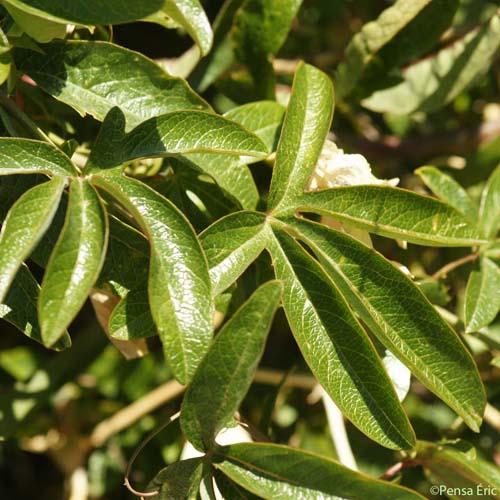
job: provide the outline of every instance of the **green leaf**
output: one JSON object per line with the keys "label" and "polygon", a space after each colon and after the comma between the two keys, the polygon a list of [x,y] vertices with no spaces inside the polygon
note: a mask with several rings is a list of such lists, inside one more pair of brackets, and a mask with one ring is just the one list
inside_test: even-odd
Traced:
{"label": "green leaf", "polygon": [[462,441],[439,443],[437,444],[419,440],[417,447],[417,455],[413,460],[424,467],[431,482],[439,486],[449,488],[458,488],[458,493],[442,491],[451,499],[465,500],[469,498],[479,498],[487,500],[500,500],[500,473],[498,468],[481,458],[472,445]]}
{"label": "green leaf", "polygon": [[119,175],[110,174],[106,177],[94,176],[92,182],[116,198],[137,221],[148,238],[151,246],[151,253],[149,275],[149,301],[152,315],[164,348],[165,355],[174,374],[183,384],[189,381],[208,348],[212,332],[212,322],[213,312],[207,263],[193,229],[183,215],[174,205],[141,182]]}
{"label": "green leaf", "polygon": [[364,330],[354,317],[345,301],[325,271],[294,239],[278,228],[274,228],[275,237],[268,245],[277,278],[284,282],[283,306],[292,331],[306,362],[317,379],[347,418],[369,437],[384,446],[395,449],[407,449],[412,447],[415,439],[413,431],[373,345]]}
{"label": "green leaf", "polygon": [[220,10],[213,24],[213,45],[212,49],[206,57],[201,60],[194,70],[189,79],[190,84],[199,92],[203,92],[216,81],[219,76],[228,70],[234,61],[234,53],[230,33],[233,23],[234,16],[243,4],[244,0],[226,0]]}
{"label": "green leaf", "polygon": [[246,0],[235,16],[232,31],[232,38],[237,58],[243,63],[247,65],[253,78],[254,83],[260,97],[273,99],[275,95],[275,81],[274,72],[270,60],[279,50],[285,41],[294,18],[303,0],[275,0],[271,2],[267,0]]}
{"label": "green leaf", "polygon": [[22,30],[24,32],[36,41],[40,43],[44,43],[49,42],[55,38],[64,38],[66,34],[66,25],[55,22],[29,13],[14,6],[6,2],[5,7],[16,23]]}
{"label": "green leaf", "polygon": [[138,289],[130,291],[119,303],[113,311],[109,319],[109,333],[111,337],[121,340],[130,340],[149,337],[158,334],[152,317],[150,311],[148,299],[148,292],[146,287]]}
{"label": "green leaf", "polygon": [[479,431],[485,404],[484,390],[475,365],[469,353],[457,335],[439,315],[413,282],[380,254],[342,233],[310,221],[294,219],[290,224],[301,238],[315,253],[334,282],[353,309],[382,343],[388,349],[416,375],[424,385],[451,406],[473,430]]}
{"label": "green leaf", "polygon": [[419,167],[415,172],[423,181],[426,185],[434,194],[467,217],[470,222],[475,223],[478,218],[478,211],[468,194],[463,187],[450,176],[444,173],[437,168],[430,166]]}
{"label": "green leaf", "polygon": [[[182,160],[186,162],[192,167],[207,174],[214,179],[218,186],[223,190],[243,208],[249,210],[255,209],[259,200],[259,194],[250,169],[241,160],[229,155],[200,153],[191,153],[182,156]],[[245,158],[245,160],[254,160],[254,158]]]}
{"label": "green leaf", "polygon": [[483,327],[488,326],[495,318],[500,310],[500,268],[490,259],[486,257],[482,257],[480,267],[480,271],[475,271],[471,272],[466,289],[465,306],[465,319],[466,333],[476,332]]}
{"label": "green leaf", "polygon": [[53,21],[65,24],[70,23],[80,25],[100,25],[125,23],[139,20],[157,11],[162,8],[164,0],[143,0],[139,3],[135,0],[107,0],[103,2],[99,0],[87,0],[82,3],[76,3],[72,0],[5,0],[5,2],[18,8],[27,13]]}
{"label": "green leaf", "polygon": [[34,140],[15,138],[0,138],[0,175],[39,173],[43,173],[58,176],[77,176],[78,172],[68,157],[54,146],[48,143]]}
{"label": "green leaf", "polygon": [[3,225],[0,237],[0,302],[2,302],[21,264],[29,255],[51,223],[57,209],[65,184],[65,178],[56,176],[54,179],[34,187],[23,194],[11,208]]}
{"label": "green leaf", "polygon": [[115,217],[111,216],[109,219],[109,241],[105,259],[101,273],[95,286],[99,288],[104,288],[106,284],[110,284],[116,294],[122,298],[126,296],[129,291],[145,286],[147,283],[147,277],[149,265],[149,244],[144,235],[132,227],[126,224]]}
{"label": "green leaf", "polygon": [[154,496],[155,500],[196,500],[203,473],[204,464],[203,457],[196,457],[176,462],[159,471],[155,477],[148,486],[147,491],[158,491],[158,495]]}
{"label": "green leaf", "polygon": [[[112,110],[113,118],[103,124],[110,133],[102,132],[99,137],[99,155],[91,156],[91,160],[87,166],[86,171],[98,171],[102,169],[108,169],[139,158],[163,157],[191,153],[219,153],[236,157],[243,155],[255,157],[259,160],[267,155],[267,149],[263,142],[255,135],[236,123],[224,118],[208,112],[183,110],[166,114],[152,118],[140,124],[129,133],[121,136],[115,131],[111,132],[114,120],[119,114],[119,110]],[[109,153],[103,154],[107,147]]]}
{"label": "green leaf", "polygon": [[363,185],[335,188],[305,194],[298,202],[296,209],[300,211],[317,213],[329,216],[358,228],[387,237],[401,239],[417,244],[431,246],[471,246],[484,243],[477,231],[461,214],[446,204],[430,197],[419,195],[407,190],[383,186]]}
{"label": "green leaf", "polygon": [[352,500],[385,500],[389,499],[406,500],[424,500],[422,496],[406,488],[382,481],[351,470],[330,459],[281,445],[256,443],[241,443],[222,448],[217,453],[222,461],[215,465],[232,480],[262,498],[268,500],[274,500],[280,498],[316,500],[336,500],[340,498]]}
{"label": "green leaf", "polygon": [[364,100],[362,104],[370,110],[381,112],[389,112],[397,114],[408,114],[416,111],[429,112],[439,109],[454,99],[490,67],[494,56],[500,44],[500,11],[496,12],[488,23],[473,30],[464,37],[443,48],[432,57],[428,57],[406,68],[403,72],[403,81],[395,86],[375,92],[372,96]]}
{"label": "green leaf", "polygon": [[44,90],[59,100],[71,106],[82,114],[88,113],[98,120],[103,120],[108,112],[115,106],[120,107],[126,118],[126,129],[130,130],[144,120],[180,109],[210,110],[209,105],[190,88],[184,80],[169,75],[151,60],[140,54],[107,42],[89,41],[57,41],[43,46],[44,55],[32,51],[21,49],[15,49],[15,58],[18,69],[28,75]]}
{"label": "green leaf", "polygon": [[243,489],[218,470],[216,470],[214,475],[217,486],[221,494],[224,499],[241,500],[260,500],[261,498],[254,495],[248,491]]}
{"label": "green leaf", "polygon": [[[259,198],[258,191],[250,171],[245,164],[256,160],[250,157],[237,159],[227,155],[199,153],[183,154],[183,160],[187,160],[191,165],[211,176],[223,190],[240,203],[241,207],[247,210],[252,210],[256,208]],[[285,107],[273,101],[261,101],[234,108],[225,114],[224,117],[235,121],[258,136],[266,146],[268,152],[274,151],[276,146],[283,118]]]}
{"label": "green leaf", "polygon": [[480,206],[480,225],[484,232],[486,237],[490,238],[494,238],[500,229],[500,164],[490,176],[483,191]]}
{"label": "green leaf", "polygon": [[0,221],[3,222],[8,212],[12,206],[26,191],[35,186],[47,181],[46,176],[42,174],[36,175],[29,175],[13,174],[11,175],[0,176]]}
{"label": "green leaf", "polygon": [[192,224],[196,232],[204,230],[212,223],[222,217],[241,208],[240,204],[231,196],[219,187],[214,179],[202,172],[192,164],[184,161],[184,156],[180,162],[175,158],[169,159],[168,164],[166,175],[149,180],[148,185],[161,194],[172,201],[184,214]]}
{"label": "green leaf", "polygon": [[240,405],[250,386],[256,369],[263,353],[268,333],[281,297],[282,287],[279,282],[271,281],[258,288],[247,301],[222,328],[203,360],[200,364],[184,397],[181,413],[181,425],[188,440],[198,449],[206,450],[214,447],[216,435],[226,425]]}
{"label": "green leaf", "polygon": [[[19,269],[5,298],[0,306],[0,317],[13,325],[29,338],[43,344],[45,344],[41,336],[37,313],[37,303],[40,287],[38,283],[31,273],[26,265],[22,264]],[[71,339],[66,331],[63,336],[51,347],[58,352],[71,346]]]}
{"label": "green leaf", "polygon": [[9,41],[6,36],[3,30],[0,27],[0,85],[4,83],[7,79],[9,75],[12,61],[12,57],[10,51],[10,46]]}
{"label": "green leaf", "polygon": [[178,25],[184,28],[195,41],[201,51],[201,55],[207,55],[211,48],[213,35],[209,21],[202,6],[198,0],[166,0],[160,12],[144,20],[155,21],[155,16],[161,14],[167,16]]}
{"label": "green leaf", "polygon": [[216,222],[201,234],[201,242],[209,263],[210,273],[214,296],[218,295],[228,288],[262,252],[266,246],[270,234],[265,215],[257,212],[240,212],[225,217]]}
{"label": "green leaf", "polygon": [[350,94],[359,85],[359,81],[377,65],[381,65],[386,72],[419,55],[432,48],[440,34],[450,25],[458,4],[457,0],[399,0],[382,12],[376,20],[365,24],[359,32],[354,35],[345,52],[345,59],[339,65],[335,80],[338,95],[344,97]]}
{"label": "green leaf", "polygon": [[224,114],[225,117],[239,123],[249,130],[255,133],[264,142],[267,147],[269,152],[275,151],[278,141],[286,108],[282,105],[274,101],[259,101],[246,104],[232,109]]}
{"label": "green leaf", "polygon": [[70,187],[68,207],[64,226],[50,259],[43,280],[38,305],[42,339],[48,345],[52,345],[58,339],[80,310],[99,274],[104,259],[108,232],[106,215],[98,195],[89,183],[81,178],[72,182]]}
{"label": "green leaf", "polygon": [[333,87],[329,78],[325,74],[311,66],[301,63],[296,71],[290,100],[286,113],[281,136],[278,146],[269,196],[269,209],[276,210],[287,204],[302,193],[306,183],[311,175],[324,144],[329,129],[333,114]]}

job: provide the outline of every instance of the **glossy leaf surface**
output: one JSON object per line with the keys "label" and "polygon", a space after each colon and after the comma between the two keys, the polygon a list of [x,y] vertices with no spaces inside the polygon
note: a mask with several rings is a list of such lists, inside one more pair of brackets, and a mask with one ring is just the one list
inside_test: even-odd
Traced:
{"label": "glossy leaf surface", "polygon": [[[417,451],[416,462],[423,466],[431,482],[437,485],[451,488],[452,498],[462,500],[475,496],[482,499],[491,500],[500,500],[500,474],[499,469],[482,458],[473,446],[466,442],[457,440],[443,443],[432,443],[420,440],[417,445]],[[453,495],[453,488],[457,488],[457,493]]]}
{"label": "glossy leaf surface", "polygon": [[321,266],[289,235],[275,228],[275,238],[268,247],[272,257],[276,275],[284,283],[283,306],[291,329],[305,359],[318,381],[349,420],[372,439],[387,447],[397,449],[410,449],[414,442],[414,433],[372,343],[349,309],[347,304]]}
{"label": "glossy leaf surface", "polygon": [[242,443],[223,448],[218,453],[225,459],[216,465],[232,480],[264,499],[269,500],[292,498],[298,500],[335,500],[342,498],[353,500],[386,500],[390,498],[401,500],[423,500],[420,495],[405,488],[372,478],[363,474],[353,471],[331,460],[310,453],[279,445],[256,443]]}
{"label": "glossy leaf surface", "polygon": [[115,197],[134,217],[141,226],[151,245],[151,251],[148,288],[151,312],[163,344],[165,355],[171,368],[178,379],[182,382],[188,382],[206,351],[212,334],[212,309],[210,283],[206,261],[192,227],[174,205],[141,182],[116,174],[111,174],[106,178],[94,176],[93,183]]}
{"label": "glossy leaf surface", "polygon": [[412,243],[431,246],[469,246],[484,243],[478,231],[458,212],[446,204],[432,198],[401,189],[382,186],[363,185],[357,186],[334,188],[304,195],[298,204],[298,211],[314,212],[327,215],[358,228],[387,237],[402,239]]}
{"label": "glossy leaf surface", "polygon": [[439,315],[412,281],[381,255],[350,237],[313,222],[297,220],[291,224],[301,239],[313,249],[334,282],[353,309],[384,345],[394,354],[433,392],[446,402],[475,430],[479,429],[485,404],[484,390],[476,367],[466,348],[455,333]]}
{"label": "glossy leaf surface", "polygon": [[44,142],[27,139],[15,138],[0,138],[0,175],[39,173],[45,173],[50,175],[67,176],[77,175],[78,172],[69,159],[59,150],[52,145]]}
{"label": "glossy leaf surface", "polygon": [[123,340],[130,340],[149,337],[158,334],[150,312],[149,303],[147,297],[147,289],[144,287],[129,292],[119,303],[113,311],[110,317],[108,326],[110,336],[116,339]]}
{"label": "glossy leaf surface", "polygon": [[29,255],[49,226],[56,211],[65,184],[64,177],[55,177],[54,179],[34,187],[23,194],[11,208],[2,226],[0,237],[0,302],[2,302],[21,264]]}
{"label": "glossy leaf surface", "polygon": [[98,276],[104,259],[107,242],[107,219],[101,201],[93,188],[87,181],[80,179],[71,182],[68,206],[65,223],[46,269],[38,302],[41,334],[45,344],[52,345],[59,338],[81,308]]}
{"label": "glossy leaf surface", "polygon": [[270,210],[277,210],[280,205],[287,205],[293,199],[298,197],[303,191],[306,183],[311,175],[325,141],[333,115],[333,87],[330,80],[325,74],[311,66],[302,63],[296,72],[292,89],[292,93],[285,117],[282,131],[276,154],[276,158],[270,190],[268,206]]}
{"label": "glossy leaf surface", "polygon": [[266,246],[270,234],[265,215],[255,212],[240,212],[221,219],[204,231],[201,236],[202,246],[207,256],[214,295],[218,295],[230,286],[261,253]]}
{"label": "glossy leaf surface", "polygon": [[184,398],[181,413],[181,425],[189,441],[197,448],[202,450],[209,449],[214,445],[216,435],[228,422],[238,408],[250,386],[254,374],[263,353],[268,333],[276,310],[280,302],[282,288],[280,282],[269,282],[256,290],[248,300],[221,329],[195,374]]}
{"label": "glossy leaf surface", "polygon": [[166,0],[162,8],[161,12],[168,16],[179,25],[185,29],[196,42],[201,52],[202,57],[210,51],[213,36],[211,26],[202,6],[198,0]]}
{"label": "glossy leaf surface", "polygon": [[126,130],[130,130],[144,120],[180,109],[189,109],[210,110],[209,105],[190,89],[184,80],[169,75],[151,60],[140,54],[107,42],[69,41],[65,42],[57,41],[43,46],[44,54],[17,48],[15,53],[16,63],[21,71],[27,74],[44,90],[59,100],[73,107],[81,114],[89,114],[101,121],[113,107],[118,106],[122,111],[126,119]]}

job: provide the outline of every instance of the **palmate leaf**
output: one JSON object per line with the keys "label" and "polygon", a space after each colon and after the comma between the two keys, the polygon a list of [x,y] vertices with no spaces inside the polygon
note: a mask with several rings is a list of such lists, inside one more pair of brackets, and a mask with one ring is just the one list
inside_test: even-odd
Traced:
{"label": "palmate leaf", "polygon": [[438,314],[416,286],[390,262],[373,250],[344,234],[313,222],[295,219],[290,221],[290,229],[313,250],[334,282],[353,309],[386,347],[402,361],[428,388],[451,406],[473,430],[479,430],[485,405],[485,395],[477,369],[467,350],[456,334]]}
{"label": "palmate leaf", "polygon": [[15,60],[19,70],[27,74],[45,91],[59,100],[71,106],[82,114],[89,114],[101,121],[114,106],[120,107],[124,113],[127,131],[149,118],[181,109],[210,110],[210,106],[189,87],[184,80],[171,76],[152,61],[143,55],[107,42],[91,41],[57,41],[43,46],[44,54],[24,49],[15,49]]}
{"label": "palmate leaf", "polygon": [[183,400],[181,415],[181,425],[188,440],[198,449],[205,450],[213,447],[216,435],[228,422],[238,408],[250,386],[253,376],[264,350],[266,340],[273,318],[281,297],[282,288],[280,282],[268,282],[257,289],[247,301],[222,328],[197,370]]}
{"label": "palmate leaf", "polygon": [[95,190],[86,180],[78,179],[71,182],[68,206],[64,226],[48,263],[38,301],[39,314],[42,340],[49,346],[56,342],[81,308],[98,276],[103,263],[106,249],[108,232],[107,217],[101,202]]}
{"label": "palmate leaf", "polygon": [[331,460],[306,452],[285,446],[259,443],[241,443],[218,449],[216,466],[232,480],[265,500],[285,499],[308,500],[335,500],[339,499],[360,500],[385,500],[389,499],[406,500],[424,500],[419,494],[403,487],[371,478],[365,475],[351,470]]}
{"label": "palmate leaf", "polygon": [[58,206],[65,184],[65,177],[56,177],[51,180],[33,187],[22,195],[11,208],[3,224],[0,236],[0,303],[2,302],[21,264],[30,254],[50,224]]}
{"label": "palmate leaf", "polygon": [[407,190],[385,186],[362,185],[328,189],[317,192],[306,193],[296,204],[296,211],[311,212],[329,216],[369,232],[392,238],[397,238],[421,245],[436,246],[471,246],[485,243],[478,231],[458,212],[448,205],[430,197],[420,195]]}
{"label": "palmate leaf", "polygon": [[291,329],[305,359],[316,378],[347,418],[372,439],[387,447],[395,449],[410,449],[415,441],[414,433],[373,345],[363,329],[353,316],[346,302],[321,266],[291,237],[277,226],[273,225],[274,238],[268,245],[277,278],[284,283],[283,306]]}
{"label": "palmate leaf", "polygon": [[403,71],[403,81],[396,85],[376,92],[368,98],[362,101],[363,106],[371,110],[381,112],[389,112],[397,114],[408,114],[416,111],[431,112],[442,107],[454,99],[491,66],[491,62],[500,44],[500,10],[485,25],[477,27],[463,38],[444,48],[431,57],[428,57],[409,66]]}
{"label": "palmate leaf", "polygon": [[270,210],[277,211],[291,205],[290,201],[302,194],[304,187],[312,172],[322,149],[329,129],[333,114],[333,87],[330,80],[325,74],[311,66],[301,63],[295,74],[291,97],[286,113],[282,131],[276,155],[276,159],[270,188],[268,206]]}
{"label": "palmate leaf", "polygon": [[148,290],[151,312],[164,347],[165,356],[176,377],[184,384],[189,381],[206,351],[212,334],[212,324],[213,308],[211,301],[210,282],[206,260],[192,227],[179,210],[170,202],[142,183],[118,174],[111,173],[107,176],[92,176],[92,183],[107,192],[121,203],[128,212],[132,214],[147,236],[151,246]]}

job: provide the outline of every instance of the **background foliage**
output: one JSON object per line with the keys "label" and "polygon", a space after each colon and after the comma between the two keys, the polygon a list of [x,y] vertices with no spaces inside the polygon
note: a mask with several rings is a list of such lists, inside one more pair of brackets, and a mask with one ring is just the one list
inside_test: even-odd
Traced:
{"label": "background foliage", "polygon": [[[0,376],[1,498],[77,498],[85,490],[90,498],[131,498],[123,483],[124,474],[138,488],[160,491],[154,498],[213,498],[211,477],[225,498],[470,498],[480,484],[491,489],[479,498],[500,499],[499,391],[500,311],[500,144],[499,67],[500,15],[496,1],[473,0],[328,1],[324,0],[128,1],[3,0],[0,5],[0,213],[3,223],[0,239]],[[306,189],[327,137],[349,153],[364,154],[378,178],[400,178],[399,189],[384,181],[332,183],[315,192]],[[359,473],[336,436],[331,401],[342,411]],[[150,431],[164,424],[181,408],[181,417],[146,444],[128,473],[131,456]],[[226,437],[241,429],[233,418],[236,412],[254,442]],[[412,371],[411,389],[401,404],[400,387],[408,375],[397,359]],[[433,493],[432,484],[465,490]]]}

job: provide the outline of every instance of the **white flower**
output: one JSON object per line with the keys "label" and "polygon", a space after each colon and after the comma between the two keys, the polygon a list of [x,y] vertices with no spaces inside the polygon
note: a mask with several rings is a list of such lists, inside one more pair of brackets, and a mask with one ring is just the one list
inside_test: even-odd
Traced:
{"label": "white flower", "polygon": [[387,180],[376,178],[372,173],[369,163],[363,155],[357,154],[346,154],[331,141],[327,140],[325,143],[313,174],[306,189],[310,191],[334,187],[361,185],[384,185],[395,186],[399,183],[399,179],[395,178]]}
{"label": "white flower", "polygon": [[[395,186],[399,183],[399,179],[395,178],[387,180],[376,178],[372,173],[370,165],[364,156],[359,154],[345,154],[342,149],[337,148],[336,144],[332,141],[326,140],[312,176],[306,188],[307,191],[314,191],[328,188],[361,185],[380,185]],[[346,232],[367,246],[372,247],[372,243],[368,232],[350,226],[329,217],[321,217],[322,223],[334,229]]]}

